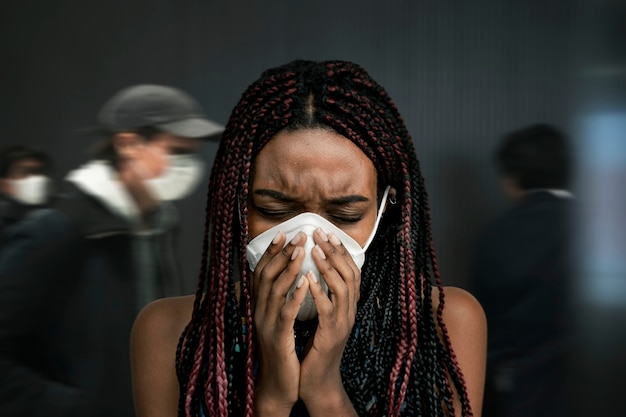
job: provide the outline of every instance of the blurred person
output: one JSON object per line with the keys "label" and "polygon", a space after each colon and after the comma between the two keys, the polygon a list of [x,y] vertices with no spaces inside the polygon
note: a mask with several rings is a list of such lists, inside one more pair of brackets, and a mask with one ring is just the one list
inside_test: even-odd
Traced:
{"label": "blurred person", "polygon": [[565,133],[553,126],[545,124],[534,124],[506,134],[495,151],[495,160],[500,176],[502,189],[513,205],[485,228],[477,240],[471,275],[475,295],[484,307],[488,322],[488,369],[485,393],[484,417],[541,416],[566,416],[564,398],[568,353],[568,304],[571,281],[570,243],[572,239],[570,224],[573,197],[569,187],[572,158],[569,140]]}
{"label": "blurred person", "polygon": [[138,316],[131,339],[134,398],[138,417],[183,416],[452,416],[480,415],[486,352],[486,326],[483,311],[475,298],[461,289],[442,286],[433,249],[428,198],[412,139],[394,103],[383,88],[361,67],[348,61],[297,61],[266,70],[242,95],[227,124],[209,181],[201,272],[196,296],[167,298],[150,304]]}
{"label": "blurred person", "polygon": [[7,229],[23,220],[30,211],[43,207],[47,202],[50,195],[52,182],[50,178],[52,167],[52,161],[48,154],[41,150],[35,148],[19,145],[11,145],[0,150],[0,249],[2,245],[2,237]]}
{"label": "blurred person", "polygon": [[197,155],[202,139],[221,134],[222,127],[206,119],[197,102],[185,92],[171,87],[155,85],[137,85],[121,90],[103,106],[98,116],[99,127],[105,139],[98,147],[97,157],[67,175],[64,188],[49,209],[35,211],[7,237],[0,259],[0,416],[109,416],[124,417],[133,415],[128,349],[130,329],[136,314],[144,304],[159,297],[181,294],[181,284],[175,264],[173,233],[177,215],[170,201],[182,198],[193,190],[201,179],[202,163]]}

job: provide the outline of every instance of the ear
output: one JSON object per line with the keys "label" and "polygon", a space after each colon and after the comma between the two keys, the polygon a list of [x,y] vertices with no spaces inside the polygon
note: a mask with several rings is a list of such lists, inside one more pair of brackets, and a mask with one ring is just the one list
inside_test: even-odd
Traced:
{"label": "ear", "polygon": [[111,139],[112,146],[117,156],[123,159],[127,159],[134,158],[141,149],[143,144],[145,143],[145,139],[137,133],[129,132],[121,132],[113,135]]}
{"label": "ear", "polygon": [[395,188],[394,187],[390,187],[387,197],[388,201],[389,204],[388,204],[386,204],[384,208],[383,213],[385,212],[388,206],[390,204],[393,205],[397,204],[396,203],[397,192]]}

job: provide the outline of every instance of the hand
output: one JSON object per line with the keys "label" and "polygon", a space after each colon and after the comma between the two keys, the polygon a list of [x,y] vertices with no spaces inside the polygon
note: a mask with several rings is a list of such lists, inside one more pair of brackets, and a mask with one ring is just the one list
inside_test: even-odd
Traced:
{"label": "hand", "polygon": [[306,235],[300,231],[285,247],[286,235],[279,231],[253,271],[252,294],[254,317],[254,329],[257,341],[257,349],[260,367],[256,387],[255,399],[258,415],[271,411],[271,415],[288,414],[298,398],[300,374],[300,364],[295,351],[294,328],[295,319],[309,287],[309,281],[303,278],[288,301],[285,297],[299,274],[304,257],[303,246],[306,240]]}
{"label": "hand", "polygon": [[361,274],[350,254],[334,234],[327,235],[319,228],[314,235],[316,245],[312,252],[312,256],[329,289],[328,297],[324,292],[316,277],[310,273],[306,275],[311,293],[318,312],[318,326],[311,346],[301,364],[300,377],[300,395],[312,416],[318,411],[321,416],[330,409],[337,411],[355,413],[343,386],[340,370],[340,362],[348,339],[354,325],[358,300],[360,296]]}

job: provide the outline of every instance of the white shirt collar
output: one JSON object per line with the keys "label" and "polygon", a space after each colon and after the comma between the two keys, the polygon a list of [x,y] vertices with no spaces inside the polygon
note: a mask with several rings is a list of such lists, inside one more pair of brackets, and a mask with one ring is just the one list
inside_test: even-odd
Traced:
{"label": "white shirt collar", "polygon": [[529,193],[544,192],[548,192],[553,195],[560,198],[573,198],[573,194],[569,191],[564,189],[553,189],[543,188],[540,188],[536,189],[531,189],[526,191],[526,193],[531,194]]}

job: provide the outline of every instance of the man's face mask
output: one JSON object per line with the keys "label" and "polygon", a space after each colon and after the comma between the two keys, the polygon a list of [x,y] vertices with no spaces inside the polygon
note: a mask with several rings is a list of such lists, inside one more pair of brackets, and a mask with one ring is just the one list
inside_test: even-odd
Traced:
{"label": "man's face mask", "polygon": [[184,154],[180,155],[166,155],[167,167],[163,175],[143,181],[146,187],[155,200],[162,201],[168,201],[182,199],[191,193],[199,183],[203,173],[203,163],[198,157],[192,154]]}
{"label": "man's face mask", "polygon": [[[306,241],[304,245],[305,257],[299,275],[287,294],[287,298],[291,297],[300,278],[309,271],[313,271],[325,292],[328,293],[328,288],[312,258],[311,251],[315,245],[313,238],[313,233],[319,227],[326,233],[332,233],[339,238],[343,245],[350,254],[360,272],[365,260],[365,253],[375,235],[386,204],[387,197],[390,187],[385,189],[374,227],[368,239],[363,247],[347,234],[325,218],[313,213],[303,213],[273,227],[262,233],[249,242],[246,249],[246,255],[250,270],[254,270],[276,234],[281,230],[286,236],[287,243],[300,231],[306,234]],[[297,319],[302,321],[311,319],[317,316],[317,310],[309,290],[298,313]]]}
{"label": "man's face mask", "polygon": [[42,175],[32,175],[25,178],[16,180],[11,180],[12,196],[15,200],[27,205],[40,205],[45,203],[48,198],[51,180],[47,177]]}

